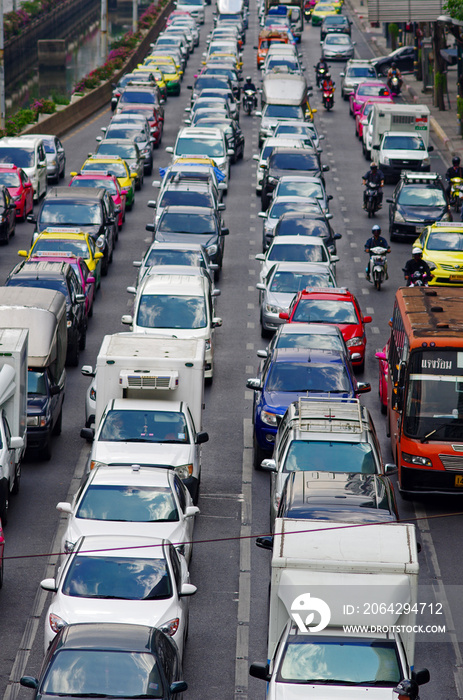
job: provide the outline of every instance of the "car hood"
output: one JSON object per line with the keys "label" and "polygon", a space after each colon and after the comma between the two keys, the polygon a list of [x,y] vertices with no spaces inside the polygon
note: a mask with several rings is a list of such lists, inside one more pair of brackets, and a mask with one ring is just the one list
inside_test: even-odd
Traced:
{"label": "car hood", "polygon": [[92,459],[98,461],[108,464],[121,464],[130,465],[134,463],[142,465],[162,466],[167,465],[171,466],[172,468],[186,464],[191,461],[191,451],[194,446],[187,444],[157,443],[109,442],[103,441],[96,441],[93,446],[92,453]]}
{"label": "car hood", "polygon": [[277,306],[286,310],[288,310],[290,304],[293,298],[296,296],[297,292],[293,293],[277,293],[267,292],[265,300],[265,303]]}
{"label": "car hood", "polygon": [[191,234],[164,232],[157,230],[155,236],[156,240],[161,242],[178,243],[199,243],[206,247],[217,242],[218,237],[217,233]]}
{"label": "car hood", "polygon": [[425,251],[423,258],[427,261],[431,261],[437,264],[453,265],[455,270],[455,271],[463,269],[463,252],[451,251]]}
{"label": "car hood", "polygon": [[27,415],[34,415],[43,413],[46,407],[49,402],[48,396],[44,396],[30,395],[28,393],[27,400]]}
{"label": "car hood", "polygon": [[447,207],[433,207],[407,206],[405,207],[397,206],[397,211],[404,216],[407,221],[437,221],[444,215],[447,210]]}
{"label": "car hood", "polygon": [[342,334],[345,341],[347,341],[353,338],[358,336],[363,335],[363,331],[360,325],[354,324],[332,324],[338,326]]}
{"label": "car hood", "polygon": [[[276,688],[272,687],[272,692],[269,691],[267,695],[268,700],[287,700],[362,700],[362,698],[370,700],[392,700],[397,697],[391,688],[364,686],[352,686],[316,685],[291,683],[291,684],[278,683],[277,693]],[[271,686],[275,686],[272,682]]]}
{"label": "car hood", "polygon": [[296,401],[301,397],[320,398],[328,398],[330,395],[339,398],[355,398],[355,392],[338,392],[331,394],[329,392],[319,391],[310,392],[304,391],[293,392],[269,391],[264,389],[263,396],[264,402],[266,406],[276,413],[283,415],[288,407],[292,402]]}
{"label": "car hood", "polygon": [[186,540],[187,530],[181,522],[132,522],[97,520],[77,518],[72,518],[64,537],[65,540],[75,543],[81,536],[92,535],[96,535],[145,536],[166,539],[174,543],[182,543]]}

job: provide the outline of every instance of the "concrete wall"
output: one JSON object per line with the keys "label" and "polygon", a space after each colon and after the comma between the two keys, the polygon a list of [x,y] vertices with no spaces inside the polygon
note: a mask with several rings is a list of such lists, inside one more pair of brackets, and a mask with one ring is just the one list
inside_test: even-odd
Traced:
{"label": "concrete wall", "polygon": [[109,105],[113,89],[112,85],[117,82],[122,75],[133,70],[142,61],[149,51],[150,43],[154,42],[165,26],[165,22],[167,17],[173,9],[173,0],[171,0],[165,8],[155,24],[147,33],[138,48],[125,65],[111,80],[72,102],[69,106],[30,126],[22,132],[23,134],[46,133],[62,136],[67,131],[74,127],[100,109]]}

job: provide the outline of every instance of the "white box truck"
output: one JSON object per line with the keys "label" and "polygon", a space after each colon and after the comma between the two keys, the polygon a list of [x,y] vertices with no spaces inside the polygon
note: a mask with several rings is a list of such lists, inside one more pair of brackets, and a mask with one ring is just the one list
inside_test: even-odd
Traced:
{"label": "white box truck", "polygon": [[429,671],[414,671],[415,632],[418,574],[417,548],[414,525],[393,523],[357,526],[330,522],[276,518],[271,575],[267,662],[251,664],[250,675],[268,681],[268,699],[279,700],[298,687],[298,697],[317,700],[352,699],[367,696],[373,700],[391,700],[398,697],[392,690],[403,678],[412,679],[421,684],[429,681]]}
{"label": "white box truck", "polygon": [[0,332],[0,518],[5,526],[8,515],[9,494],[19,492],[21,462],[26,446],[27,414],[27,373],[28,351],[28,331],[24,329],[16,329],[2,328]]}
{"label": "white box truck", "polygon": [[175,469],[191,492],[194,500],[198,498],[200,474],[200,445],[208,440],[208,434],[202,431],[202,415],[204,404],[205,344],[204,339],[184,339],[132,333],[120,333],[104,337],[98,356],[95,370],[88,366],[82,368],[83,375],[95,377],[87,396],[87,426],[94,422],[96,430],[87,427],[81,431],[81,436],[94,441],[90,458],[90,469],[97,464],[147,464]]}

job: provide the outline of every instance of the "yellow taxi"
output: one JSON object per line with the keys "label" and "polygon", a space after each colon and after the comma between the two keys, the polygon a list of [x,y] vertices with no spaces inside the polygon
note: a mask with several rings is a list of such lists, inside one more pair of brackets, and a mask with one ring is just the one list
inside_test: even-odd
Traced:
{"label": "yellow taxi", "polygon": [[94,156],[90,156],[84,163],[80,172],[105,171],[116,177],[121,188],[127,190],[126,201],[126,209],[131,210],[134,204],[137,173],[133,172],[131,173],[125,161],[121,158],[117,156],[112,157]]}
{"label": "yellow taxi", "polygon": [[18,250],[18,255],[25,258],[45,258],[49,260],[55,257],[63,258],[64,256],[73,257],[80,257],[84,259],[89,269],[95,278],[96,289],[99,289],[101,282],[101,260],[104,254],[98,250],[94,241],[89,233],[84,233],[78,228],[71,228],[61,229],[54,227],[49,227],[38,235],[29,251],[23,250]]}
{"label": "yellow taxi", "polygon": [[138,66],[138,68],[147,67],[156,67],[157,69],[162,71],[166,85],[168,95],[179,95],[181,87],[181,77],[183,73],[170,56],[153,55],[147,57],[143,65]]}
{"label": "yellow taxi", "polygon": [[327,16],[332,16],[338,14],[340,11],[333,2],[328,3],[326,2],[317,2],[312,13],[311,20],[312,26],[318,26],[322,24],[323,19]]}
{"label": "yellow taxi", "polygon": [[147,73],[152,74],[160,91],[161,97],[165,100],[167,97],[167,86],[165,78],[163,73],[160,69],[152,67],[146,66],[141,66],[133,70],[133,74],[140,73]]}
{"label": "yellow taxi", "polygon": [[423,252],[423,258],[428,264],[432,272],[433,276],[429,283],[430,285],[447,286],[463,286],[463,222],[437,222],[429,226],[425,227],[420,236],[414,243],[412,247],[419,247]]}
{"label": "yellow taxi", "polygon": [[181,156],[174,159],[172,165],[181,164],[207,165],[210,165],[216,168],[216,164],[213,159],[206,156]]}

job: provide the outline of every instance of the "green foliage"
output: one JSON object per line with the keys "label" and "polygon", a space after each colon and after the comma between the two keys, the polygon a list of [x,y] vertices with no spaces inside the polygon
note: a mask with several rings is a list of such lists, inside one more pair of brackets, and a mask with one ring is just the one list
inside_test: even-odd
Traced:
{"label": "green foliage", "polygon": [[460,121],[463,121],[463,97],[458,96],[457,99],[457,116]]}
{"label": "green foliage", "polygon": [[447,0],[443,7],[443,12],[449,15],[456,20],[463,21],[463,4],[462,0]]}
{"label": "green foliage", "polygon": [[397,37],[399,33],[399,28],[397,24],[395,23],[390,23],[388,27],[389,35],[392,37],[397,38]]}
{"label": "green foliage", "polygon": [[70,104],[70,99],[65,95],[60,94],[53,91],[52,90],[51,97],[51,98],[55,104],[56,105],[66,105]]}
{"label": "green foliage", "polygon": [[447,79],[446,74],[438,71],[436,71],[434,76],[435,86],[436,90],[441,89],[445,91],[446,85],[446,81]]}

